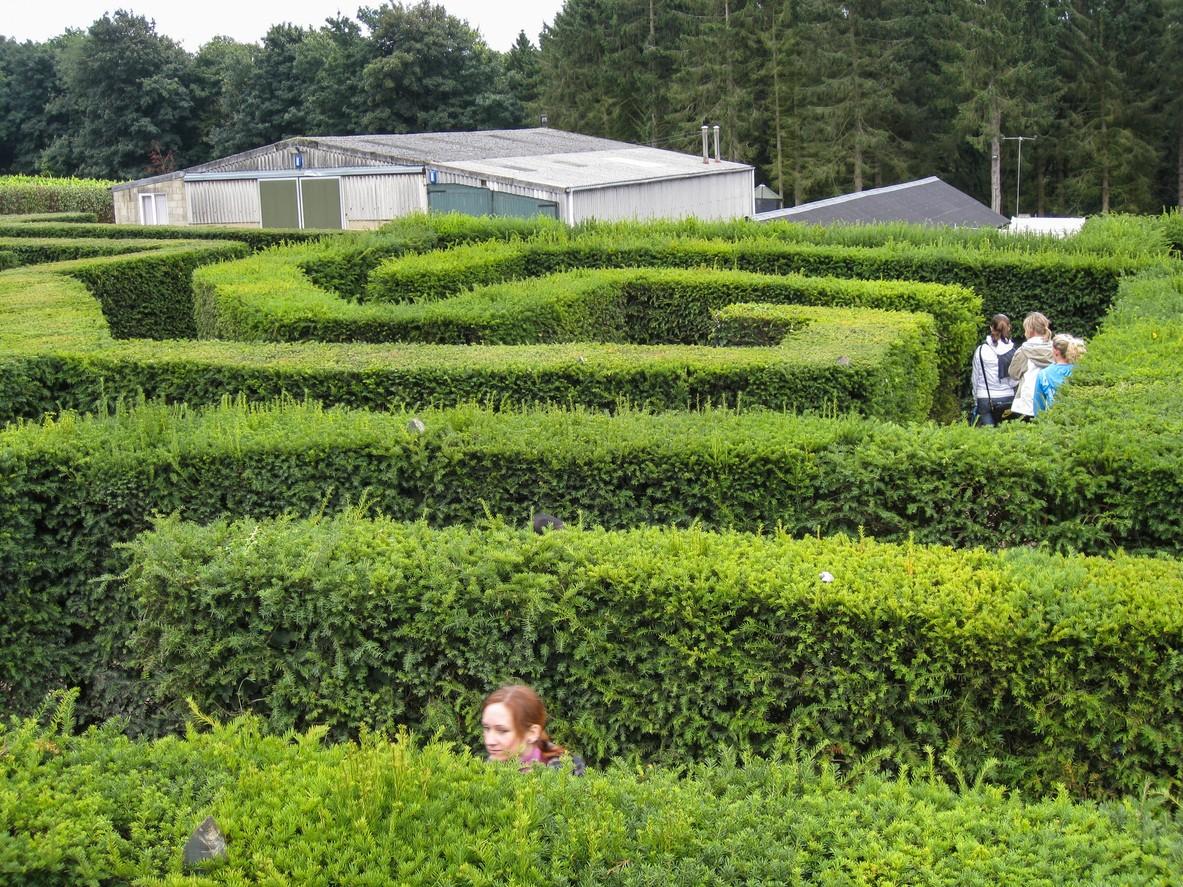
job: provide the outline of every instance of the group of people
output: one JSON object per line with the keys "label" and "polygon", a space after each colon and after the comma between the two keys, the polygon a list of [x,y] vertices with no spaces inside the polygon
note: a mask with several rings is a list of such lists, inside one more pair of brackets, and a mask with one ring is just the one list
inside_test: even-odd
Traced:
{"label": "group of people", "polygon": [[1063,334],[1053,336],[1048,319],[1040,312],[1031,312],[1023,321],[1024,342],[1017,347],[1011,338],[1011,322],[1005,314],[996,314],[991,320],[985,341],[973,352],[972,382],[975,404],[970,424],[995,426],[1012,419],[1027,421],[1051,407],[1058,389],[1071,374],[1076,363],[1085,350],[1085,343],[1074,336]]}

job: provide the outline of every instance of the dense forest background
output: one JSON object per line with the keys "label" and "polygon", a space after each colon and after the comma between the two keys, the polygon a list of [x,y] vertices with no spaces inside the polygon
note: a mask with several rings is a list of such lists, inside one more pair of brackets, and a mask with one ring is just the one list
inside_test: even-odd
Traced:
{"label": "dense forest background", "polygon": [[[0,38],[0,172],[130,178],[183,167],[295,135],[533,127],[544,113],[553,127],[679,150],[698,152],[701,122],[721,125],[723,157],[753,164],[788,204],[933,174],[1012,214],[1018,145],[1022,144],[1021,210],[1046,214],[1155,210],[1183,202],[1183,0],[568,0],[535,45],[524,32],[506,54],[491,50],[474,30],[438,6],[386,4],[309,29],[278,23],[256,45],[218,37],[191,54],[141,16],[120,11],[40,44]],[[1037,136],[1021,143],[1004,137]]]}

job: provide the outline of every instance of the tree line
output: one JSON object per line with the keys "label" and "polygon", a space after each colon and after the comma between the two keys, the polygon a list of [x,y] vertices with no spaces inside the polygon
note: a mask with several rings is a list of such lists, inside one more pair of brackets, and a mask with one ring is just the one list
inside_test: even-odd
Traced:
{"label": "tree line", "polygon": [[0,39],[0,171],[129,178],[189,165],[296,135],[501,128],[536,125],[543,114],[555,127],[678,150],[698,151],[700,123],[720,124],[724,157],[753,164],[790,204],[935,173],[1003,211],[1071,214],[1113,210],[1143,212],[1183,202],[1183,0],[568,0],[535,45],[523,32],[509,53],[492,51],[472,28],[437,6],[388,4],[327,20],[319,29],[277,24],[256,44],[216,38],[190,54],[142,17],[120,11],[41,44]]}

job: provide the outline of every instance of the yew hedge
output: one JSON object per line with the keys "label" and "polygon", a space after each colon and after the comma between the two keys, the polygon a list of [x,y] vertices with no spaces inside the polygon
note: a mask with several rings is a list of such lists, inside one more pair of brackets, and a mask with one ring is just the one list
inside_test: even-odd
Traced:
{"label": "yew hedge", "polygon": [[[614,345],[594,343],[491,347],[239,343],[226,341],[146,341],[143,337],[179,339],[194,333],[194,304],[189,281],[195,266],[244,253],[245,246],[231,242],[180,245],[115,261],[107,259],[48,266],[0,278],[0,300],[5,336],[0,351],[0,419],[37,416],[56,409],[93,410],[102,400],[139,394],[195,404],[216,402],[229,392],[270,399],[285,394],[368,408],[484,401],[496,404],[567,403],[612,410],[625,403],[656,409],[692,409],[709,404],[808,411],[852,411],[904,420],[920,420],[929,413],[936,386],[937,341],[930,318],[917,314],[850,311],[811,315],[812,328],[793,335],[777,348]],[[647,323],[659,339],[664,317],[705,336],[711,324],[709,282],[654,276],[648,284],[634,273],[605,279],[614,292],[636,293],[632,309],[608,298],[604,304],[643,337]],[[829,285],[795,281],[780,288],[801,298],[850,302],[973,304],[973,297],[963,291],[838,282]],[[531,296],[524,302],[496,308],[511,340],[536,334],[555,318],[532,308]],[[604,317],[567,306],[568,315],[557,324],[592,334]],[[739,276],[731,286],[735,295],[775,293],[776,280],[753,283]],[[676,295],[664,313],[637,308],[640,296],[656,303]],[[102,307],[102,317],[92,297],[68,277],[84,280]],[[197,324],[205,326],[205,309],[199,299]],[[678,312],[679,304],[700,310]],[[576,292],[583,299],[594,286]]]}
{"label": "yew hedge", "polygon": [[[0,853],[6,876],[21,884],[237,885],[255,883],[434,885],[444,883],[555,885],[849,884],[855,887],[899,883],[977,887],[1042,883],[1179,885],[1183,862],[1183,827],[1155,798],[1097,804],[1057,796],[1034,802],[977,779],[953,790],[928,766],[903,776],[836,770],[787,745],[776,760],[725,755],[678,771],[614,767],[578,778],[557,771],[522,775],[441,744],[369,736],[360,744],[321,745],[319,732],[266,737],[252,718],[158,742],[130,742],[110,726],[75,736],[60,709],[50,727],[28,721],[1,728]],[[192,830],[211,814],[227,837],[227,859],[185,874],[180,850]]]}

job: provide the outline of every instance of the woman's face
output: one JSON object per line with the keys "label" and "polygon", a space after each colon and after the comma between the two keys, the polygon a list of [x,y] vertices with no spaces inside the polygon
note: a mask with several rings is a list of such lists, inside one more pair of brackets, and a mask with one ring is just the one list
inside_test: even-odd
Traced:
{"label": "woman's face", "polygon": [[502,703],[492,703],[485,708],[482,715],[482,725],[484,742],[489,759],[495,761],[505,761],[517,759],[521,754],[528,740],[526,734],[517,732],[511,710]]}

